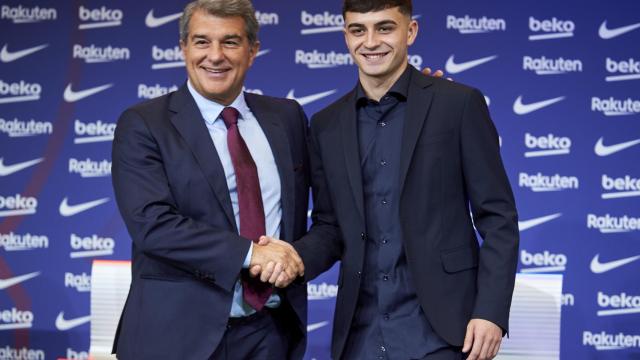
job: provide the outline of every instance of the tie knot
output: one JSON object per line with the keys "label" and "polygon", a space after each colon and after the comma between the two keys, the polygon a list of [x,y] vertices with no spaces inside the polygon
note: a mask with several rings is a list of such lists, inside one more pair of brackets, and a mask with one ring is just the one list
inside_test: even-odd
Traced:
{"label": "tie knot", "polygon": [[225,107],[222,112],[222,117],[227,129],[231,126],[237,124],[238,120],[239,113],[237,109],[233,107]]}

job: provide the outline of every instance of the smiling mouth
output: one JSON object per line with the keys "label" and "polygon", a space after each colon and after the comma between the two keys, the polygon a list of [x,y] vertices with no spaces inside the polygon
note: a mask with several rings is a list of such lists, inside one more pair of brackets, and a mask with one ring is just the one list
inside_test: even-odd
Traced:
{"label": "smiling mouth", "polygon": [[361,54],[365,59],[370,60],[377,60],[382,58],[388,54],[390,52],[378,52],[376,53],[361,53]]}
{"label": "smiling mouth", "polygon": [[208,73],[216,75],[225,73],[231,70],[231,68],[217,68],[201,67],[201,69],[202,69]]}

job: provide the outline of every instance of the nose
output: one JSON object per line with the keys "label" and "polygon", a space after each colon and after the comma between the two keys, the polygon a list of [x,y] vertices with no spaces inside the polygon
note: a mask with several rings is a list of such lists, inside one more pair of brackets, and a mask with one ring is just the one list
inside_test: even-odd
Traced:
{"label": "nose", "polygon": [[373,49],[379,46],[380,45],[380,41],[376,32],[374,31],[368,31],[366,37],[365,41],[364,46],[369,49]]}
{"label": "nose", "polygon": [[220,43],[216,42],[212,42],[209,49],[207,53],[207,59],[213,63],[218,63],[224,60],[224,55],[223,48]]}

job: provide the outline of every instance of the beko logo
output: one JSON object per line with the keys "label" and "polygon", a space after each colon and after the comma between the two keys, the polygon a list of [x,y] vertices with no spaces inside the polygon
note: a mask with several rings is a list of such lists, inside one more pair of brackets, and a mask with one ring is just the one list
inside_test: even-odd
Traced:
{"label": "beko logo", "polygon": [[572,143],[570,138],[566,137],[558,137],[551,133],[545,136],[537,137],[525,132],[525,146],[531,150],[524,153],[524,156],[528,158],[561,155],[565,155],[570,153]]}
{"label": "beko logo", "polygon": [[50,122],[40,122],[33,120],[25,121],[21,121],[16,118],[12,120],[6,120],[0,117],[0,133],[4,133],[13,138],[34,136],[39,135],[48,135],[53,133],[53,124]]}
{"label": "beko logo", "polygon": [[91,276],[84,272],[80,274],[76,274],[65,272],[64,279],[64,286],[68,288],[72,288],[77,290],[79,292],[89,292],[91,289]]}
{"label": "beko logo", "polygon": [[628,335],[621,332],[617,334],[610,334],[603,331],[596,333],[588,331],[583,331],[583,335],[582,342],[584,346],[593,346],[597,351],[620,350],[631,348],[640,348],[640,335]]}
{"label": "beko logo", "polygon": [[567,261],[567,256],[563,254],[554,254],[546,250],[542,253],[529,253],[525,250],[521,250],[521,254],[520,258],[523,265],[528,267],[520,269],[522,273],[538,273],[557,272],[561,272],[566,269]]}
{"label": "beko logo", "polygon": [[595,112],[601,112],[607,116],[614,116],[635,115],[640,113],[640,100],[634,100],[630,98],[624,100],[616,99],[610,96],[608,99],[604,99],[597,97],[592,97],[591,102],[591,110]]}
{"label": "beko logo", "polygon": [[138,91],[137,95],[139,99],[151,99],[177,90],[179,86],[175,85],[175,84],[169,87],[165,87],[158,84],[153,85],[139,84],[138,87]]}
{"label": "beko logo", "polygon": [[322,33],[343,31],[344,21],[342,14],[332,14],[326,11],[324,13],[316,14],[309,13],[303,10],[301,13],[301,24],[309,28],[302,29],[300,33],[303,35],[308,35]]}
{"label": "beko logo", "polygon": [[106,237],[100,237],[96,234],[86,237],[82,237],[72,233],[70,236],[70,244],[72,251],[70,254],[70,258],[76,258],[91,257],[112,255],[115,247],[115,243],[114,239]]}
{"label": "beko logo", "polygon": [[112,162],[106,159],[99,161],[95,161],[88,158],[84,160],[74,159],[76,158],[69,158],[68,170],[70,174],[79,174],[81,177],[86,178],[105,177],[111,175]]}
{"label": "beko logo", "polygon": [[82,23],[77,27],[80,30],[109,27],[114,27],[122,25],[123,16],[123,11],[119,9],[110,9],[103,6],[97,9],[89,9],[81,5],[79,8],[79,19]]}
{"label": "beko logo", "polygon": [[74,125],[74,131],[76,136],[74,139],[74,144],[81,144],[99,142],[112,141],[116,127],[116,123],[109,123],[99,120],[95,122],[89,122],[85,123],[79,120],[75,120]]}
{"label": "beko logo", "polygon": [[640,61],[636,61],[635,59],[631,58],[627,60],[617,61],[607,57],[605,61],[606,71],[612,74],[618,74],[616,75],[610,75],[605,77],[605,81],[609,82],[622,81],[632,80],[636,80],[640,79]]}
{"label": "beko logo", "polygon": [[457,17],[453,15],[447,15],[446,20],[446,28],[459,31],[460,34],[470,34],[485,33],[495,31],[506,31],[506,20],[499,18],[489,18],[485,16],[478,18],[474,18],[467,15],[463,17]]}
{"label": "beko logo", "polygon": [[338,53],[334,51],[327,53],[320,52],[314,49],[313,51],[309,52],[302,50],[295,50],[295,64],[301,64],[305,65],[310,69],[317,69],[332,68],[345,65],[352,65],[355,63],[349,53]]}
{"label": "beko logo", "polygon": [[640,196],[640,179],[631,177],[629,174],[621,178],[612,178],[603,173],[602,178],[602,186],[603,190],[608,191],[601,194],[602,199],[609,199]]}
{"label": "beko logo", "polygon": [[545,192],[578,189],[579,187],[579,179],[574,176],[563,176],[559,174],[551,175],[544,175],[539,172],[536,174],[529,174],[520,172],[519,175],[519,187],[524,188],[528,188],[535,192]]}
{"label": "beko logo", "polygon": [[83,46],[76,43],[73,47],[72,58],[77,59],[81,59],[85,61],[85,63],[98,63],[111,62],[121,60],[130,60],[130,50],[124,47],[120,48],[118,47],[114,47],[110,45],[106,47],[99,47],[93,44],[89,46]]}
{"label": "beko logo", "polygon": [[39,100],[42,92],[42,86],[37,83],[29,83],[22,80],[16,83],[6,83],[0,79],[0,99],[0,104],[30,101]]}
{"label": "beko logo", "polygon": [[10,309],[0,311],[0,330],[7,330],[22,329],[31,328],[33,324],[34,316],[31,311],[21,311],[14,307]]}
{"label": "beko logo", "polygon": [[628,295],[624,292],[616,295],[608,295],[598,290],[597,299],[598,306],[605,309],[596,311],[598,316],[610,316],[640,313],[640,296],[636,296]]}
{"label": "beko logo", "polygon": [[12,232],[6,234],[0,233],[0,248],[4,248],[5,251],[22,251],[40,249],[45,249],[49,247],[49,240],[47,236],[43,235],[37,235],[28,233],[24,234],[16,234]]}
{"label": "beko logo", "polygon": [[338,291],[338,286],[333,284],[329,284],[325,282],[318,284],[308,283],[307,288],[308,300],[324,300],[333,298],[337,297]]}
{"label": "beko logo", "polygon": [[32,197],[25,197],[19,194],[14,195],[16,196],[0,196],[0,217],[18,216],[23,215],[28,215],[35,214],[37,211],[38,202],[36,198]]}
{"label": "beko logo", "polygon": [[265,12],[255,11],[255,15],[259,25],[263,26],[266,25],[278,25],[279,23],[279,15],[276,13],[271,13]]}
{"label": "beko logo", "polygon": [[574,36],[574,32],[576,27],[574,22],[569,20],[560,20],[556,18],[540,20],[533,17],[529,17],[529,29],[534,34],[530,34],[528,38],[531,41],[554,39],[572,37]]}
{"label": "beko logo", "polygon": [[184,67],[184,56],[179,46],[163,49],[153,44],[152,49],[152,59],[156,62],[150,67],[155,70],[180,67]]}
{"label": "beko logo", "polygon": [[26,8],[21,5],[14,7],[10,7],[6,5],[2,5],[0,12],[0,19],[12,20],[14,24],[27,23],[33,23],[42,21],[55,20],[57,19],[57,10],[54,8],[42,8],[37,6],[32,8]]}
{"label": "beko logo", "polygon": [[583,65],[580,59],[565,59],[561,57],[554,59],[549,59],[544,56],[538,58],[534,58],[530,56],[523,56],[523,70],[528,71],[533,71],[538,75],[549,75],[564,74],[572,72],[583,72]]}
{"label": "beko logo", "polygon": [[4,347],[0,347],[0,360],[45,360],[45,352],[40,349],[31,349],[26,347],[18,348],[12,348],[7,345]]}
{"label": "beko logo", "polygon": [[71,348],[67,348],[66,355],[66,360],[90,360],[89,353],[85,351],[76,351]]}
{"label": "beko logo", "polygon": [[592,229],[596,229],[605,234],[610,233],[622,233],[640,230],[640,218],[636,218],[625,215],[620,217],[612,216],[608,213],[603,216],[589,213],[587,216],[587,228]]}

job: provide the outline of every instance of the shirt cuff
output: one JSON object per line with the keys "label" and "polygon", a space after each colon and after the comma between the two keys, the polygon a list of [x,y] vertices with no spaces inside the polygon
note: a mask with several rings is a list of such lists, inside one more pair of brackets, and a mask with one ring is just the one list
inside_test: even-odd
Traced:
{"label": "shirt cuff", "polygon": [[244,269],[248,269],[250,266],[251,259],[253,250],[254,243],[252,241],[250,247],[250,248],[245,259],[243,266]]}

